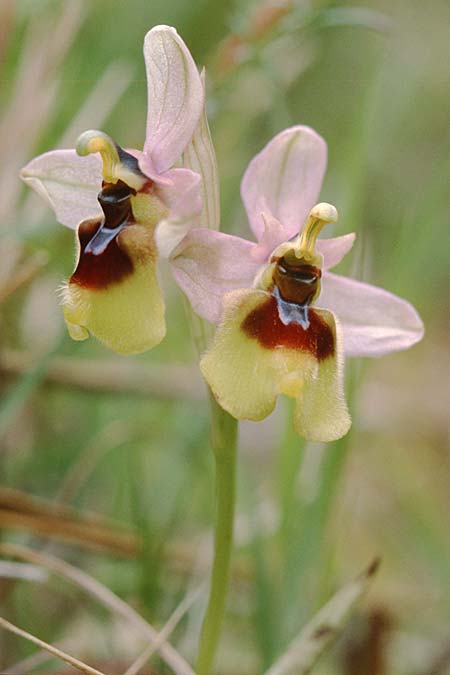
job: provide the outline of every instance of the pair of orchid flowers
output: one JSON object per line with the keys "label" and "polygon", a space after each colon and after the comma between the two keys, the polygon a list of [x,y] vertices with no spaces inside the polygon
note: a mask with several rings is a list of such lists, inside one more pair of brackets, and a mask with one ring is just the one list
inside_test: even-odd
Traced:
{"label": "pair of orchid flowers", "polygon": [[70,335],[80,341],[91,334],[120,354],[140,353],[157,345],[165,337],[165,308],[156,270],[159,256],[168,258],[175,279],[197,314],[218,327],[199,365],[218,403],[236,419],[262,420],[273,411],[279,393],[296,399],[294,422],[298,433],[312,441],[332,441],[345,435],[351,423],[343,388],[344,356],[377,356],[407,348],[422,338],[423,324],[410,303],[384,290],[328,272],[353,246],[355,234],[325,239],[317,238],[324,225],[337,221],[337,210],[328,203],[316,204],[326,167],[327,149],[324,140],[309,127],[297,126],[282,131],[250,162],[241,184],[241,194],[256,242],[219,232],[211,211],[217,189],[213,167],[215,159],[205,114],[204,81],[182,39],[172,27],[156,26],[146,34],[144,47],[148,92],[146,140],[142,151],[124,150],[99,130],[82,133],[74,150],[58,150],[36,157],[22,171],[22,178],[46,200],[62,224],[75,229],[78,252],[75,270],[63,290],[63,312]]}

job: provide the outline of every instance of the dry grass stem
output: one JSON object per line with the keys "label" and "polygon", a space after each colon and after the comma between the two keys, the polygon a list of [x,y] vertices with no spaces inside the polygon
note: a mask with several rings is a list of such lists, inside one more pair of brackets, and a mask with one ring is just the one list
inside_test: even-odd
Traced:
{"label": "dry grass stem", "polygon": [[140,542],[135,533],[120,527],[118,524],[92,514],[81,513],[71,507],[53,503],[41,498],[32,497],[16,490],[0,487],[0,528],[12,528],[25,529],[54,538],[80,544],[85,548],[104,549],[129,556],[135,556],[140,551]]}
{"label": "dry grass stem", "polygon": [[[65,504],[61,504],[60,495],[56,501],[47,500],[41,497],[35,497],[14,489],[0,487],[0,529],[15,529],[26,530],[52,540],[63,541],[87,550],[97,551],[108,551],[128,557],[135,557],[141,551],[142,541],[137,533],[105,518],[89,512],[79,511]],[[187,542],[177,541],[168,546],[166,564],[177,573],[183,574],[190,573],[194,566],[199,547]],[[251,570],[246,560],[238,560],[234,562],[232,574],[235,581],[247,583],[251,576]],[[74,474],[74,484],[69,482],[70,494],[73,495],[72,488],[76,491],[79,480],[83,480],[84,474]],[[208,557],[202,553],[199,568],[200,573],[208,570]],[[67,498],[66,492],[63,497]]]}
{"label": "dry grass stem", "polygon": [[89,666],[81,661],[62,651],[56,647],[43,641],[31,634],[23,630],[1,617],[0,618],[0,626],[6,630],[19,636],[24,638],[33,643],[40,648],[48,652],[76,669],[89,675],[106,675],[98,670]]}
{"label": "dry grass stem", "polygon": [[305,627],[300,634],[291,644],[286,651],[264,675],[308,675],[324,652],[337,638],[345,627],[350,614],[366,592],[378,568],[379,560],[375,560],[366,570],[353,581],[336,593],[332,598]]}
{"label": "dry grass stem", "polygon": [[47,263],[48,259],[48,255],[42,251],[31,257],[23,263],[7,281],[0,288],[0,303],[21,288],[33,281]]}
{"label": "dry grass stem", "polygon": [[[143,367],[142,363],[137,360],[120,361],[115,359],[96,360],[61,357],[54,357],[49,364],[43,381],[86,391],[127,394],[146,397],[155,397],[161,400],[188,400],[199,401],[205,398],[204,388],[199,375],[193,367],[180,365]],[[23,374],[35,365],[37,356],[28,352],[13,350],[3,350],[0,354],[0,373],[7,375]]]}
{"label": "dry grass stem", "polygon": [[[54,657],[45,650],[40,650],[14,664],[3,669],[1,675],[28,675],[35,668],[54,659]],[[62,642],[52,645],[61,650],[64,645]]]}
{"label": "dry grass stem", "polygon": [[[158,638],[158,631],[142,617],[128,604],[116,595],[108,588],[83,571],[56,557],[22,546],[14,544],[2,543],[0,547],[0,553],[7,556],[20,558],[41,565],[78,586],[114,613],[120,616],[146,639],[154,643]],[[158,646],[157,650],[176,675],[196,675],[188,663],[168,642],[164,641]]]}
{"label": "dry grass stem", "polygon": [[150,644],[130,666],[123,675],[137,675],[141,669],[148,661],[157,650],[159,646],[169,638],[171,634],[183,617],[186,614],[202,592],[204,585],[190,591],[174,611],[166,623],[158,634],[154,642]]}
{"label": "dry grass stem", "polygon": [[[30,155],[31,151],[47,122],[56,99],[58,84],[56,75],[59,71],[66,55],[72,45],[84,19],[85,4],[78,0],[72,2],[64,4],[52,32],[53,39],[48,40],[48,27],[51,17],[42,13],[35,13],[29,23],[23,42],[19,65],[15,77],[15,86],[8,106],[4,112],[0,124],[0,141],[4,155],[10,157],[7,165],[0,173],[0,187],[3,197],[0,206],[0,222],[9,222],[8,215],[17,208],[21,187],[17,177],[19,171]],[[26,104],[32,100],[34,105]]]}
{"label": "dry grass stem", "polygon": [[43,582],[47,581],[48,577],[47,573],[42,568],[32,564],[24,563],[18,563],[0,560],[0,577],[4,579],[13,579],[37,582]]}

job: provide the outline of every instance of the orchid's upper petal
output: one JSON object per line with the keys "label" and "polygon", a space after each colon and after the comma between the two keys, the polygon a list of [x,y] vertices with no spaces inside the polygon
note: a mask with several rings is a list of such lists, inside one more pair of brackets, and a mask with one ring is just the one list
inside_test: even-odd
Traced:
{"label": "orchid's upper petal", "polygon": [[159,173],[156,169],[150,156],[141,151],[127,149],[127,152],[134,155],[138,161],[139,168],[144,175],[160,186],[166,186],[170,187],[171,183],[170,179],[166,177],[167,172]]}
{"label": "orchid's upper petal", "polygon": [[53,210],[59,222],[68,227],[75,229],[80,221],[102,215],[97,199],[102,183],[102,163],[99,155],[91,155],[84,157],[78,156],[74,150],[55,150],[41,155],[30,161],[21,171],[21,178],[42,197]]}
{"label": "orchid's upper petal", "polygon": [[326,143],[315,131],[305,126],[296,126],[283,131],[273,138],[258,155],[253,158],[246,171],[241,186],[241,193],[251,227],[258,240],[264,235],[264,224],[261,214],[266,213],[273,216],[282,223],[285,229],[285,239],[288,239],[299,231],[310,210],[317,201],[326,167],[327,157]]}
{"label": "orchid's upper petal", "polygon": [[355,240],[355,233],[350,233],[337,237],[317,240],[316,245],[317,250],[323,257],[323,269],[327,270],[335,267],[352,248]]}
{"label": "orchid's upper petal", "polygon": [[[218,230],[220,226],[220,202],[218,168],[215,150],[212,140],[207,117],[205,101],[203,111],[192,138],[183,153],[183,165],[201,176],[203,208],[199,216],[199,227]],[[205,71],[203,70],[201,76],[202,84],[205,89]]]}
{"label": "orchid's upper petal", "polygon": [[144,43],[144,55],[146,66],[148,89],[148,105],[146,139],[143,152],[151,161],[156,171],[161,174],[177,162],[193,134],[202,112],[204,96],[203,87],[198,70],[187,47],[174,28],[166,26],[156,26],[147,33]]}
{"label": "orchid's upper petal", "polygon": [[424,326],[416,310],[409,302],[378,287],[330,273],[325,273],[322,279],[322,291],[316,305],[332,310],[339,318],[343,331],[345,353],[349,356],[380,356],[391,352],[406,349],[423,338]]}
{"label": "orchid's upper petal", "polygon": [[241,238],[207,229],[192,229],[174,252],[171,260],[173,273],[177,282],[188,298],[195,312],[212,323],[218,323],[222,314],[222,302],[224,294],[234,289],[250,287],[261,263],[253,259],[252,254],[255,244]]}

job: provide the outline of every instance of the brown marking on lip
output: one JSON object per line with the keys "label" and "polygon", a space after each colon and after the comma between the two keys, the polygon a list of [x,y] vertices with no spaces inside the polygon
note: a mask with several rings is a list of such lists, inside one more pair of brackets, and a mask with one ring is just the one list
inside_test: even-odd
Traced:
{"label": "brown marking on lip", "polygon": [[335,351],[335,344],[333,331],[319,313],[310,307],[308,317],[310,324],[307,330],[303,329],[298,323],[291,323],[287,326],[280,320],[277,302],[275,296],[269,296],[264,302],[251,311],[241,324],[242,330],[250,337],[257,340],[263,348],[270,349],[282,347],[310,352],[319,362],[333,355]]}
{"label": "brown marking on lip", "polygon": [[[132,273],[134,268],[133,263],[128,254],[121,248],[119,235],[122,230],[132,223],[131,202],[131,196],[137,192],[120,180],[115,185],[103,181],[102,190],[98,196],[98,200],[105,216],[101,219],[87,220],[80,224],[77,234],[79,239],[80,251],[78,262],[75,270],[69,281],[89,290],[101,290],[119,282]],[[101,230],[106,237],[115,230],[117,231],[103,250],[101,245],[96,249],[94,236]],[[92,241],[94,250],[85,250]]]}
{"label": "brown marking on lip", "polygon": [[318,285],[321,275],[321,269],[296,258],[294,254],[289,253],[277,260],[273,276],[274,282],[278,288],[281,297],[285,300],[292,303],[305,305],[311,303],[318,290]]}
{"label": "brown marking on lip", "polygon": [[[104,214],[102,219],[87,220],[80,224],[77,232],[80,246],[79,259],[75,270],[69,281],[89,290],[101,290],[119,282],[132,273],[134,268],[133,261],[129,254],[128,238],[121,236],[128,227],[136,224],[133,217],[131,202],[132,196],[137,194],[137,190],[119,179],[116,183],[102,182],[102,189],[98,196],[98,200]],[[117,146],[121,163],[130,171],[145,180],[139,191],[151,195],[155,190],[155,183],[141,172],[136,158]],[[130,240],[136,242],[136,236],[134,232]],[[148,242],[144,242],[144,248],[148,248]]]}
{"label": "brown marking on lip", "polygon": [[85,251],[86,246],[92,239],[102,224],[101,220],[89,220],[80,224],[78,232],[80,247],[80,253],[77,266],[69,281],[89,290],[101,290],[121,281],[133,272],[134,266],[128,255],[120,248],[116,237],[111,241],[103,252],[98,255]]}

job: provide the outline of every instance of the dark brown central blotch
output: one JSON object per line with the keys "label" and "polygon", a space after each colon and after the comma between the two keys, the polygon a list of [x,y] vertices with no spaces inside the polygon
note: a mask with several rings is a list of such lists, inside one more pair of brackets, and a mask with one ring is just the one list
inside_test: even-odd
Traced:
{"label": "dark brown central blotch", "polygon": [[98,200],[105,216],[101,219],[84,221],[78,228],[78,235],[80,246],[80,253],[78,263],[70,281],[82,287],[92,290],[101,290],[119,282],[133,272],[133,264],[130,258],[121,248],[117,238],[119,234],[125,227],[133,222],[131,206],[131,196],[137,192],[119,180],[116,184],[103,183],[103,187],[98,196]]}
{"label": "dark brown central blotch", "polygon": [[335,343],[333,330],[321,316],[319,312],[313,309],[309,308],[309,326],[307,330],[295,322],[286,325],[280,320],[277,301],[274,296],[268,296],[266,300],[248,314],[241,325],[241,329],[250,337],[257,340],[262,347],[271,350],[279,347],[283,347],[308,352],[320,362],[335,353]]}
{"label": "dark brown central blotch", "polygon": [[273,278],[282,299],[290,303],[294,303],[300,305],[309,305],[317,294],[319,281],[321,276],[321,272],[320,268],[314,266],[296,257],[294,251],[287,253],[276,261]]}

